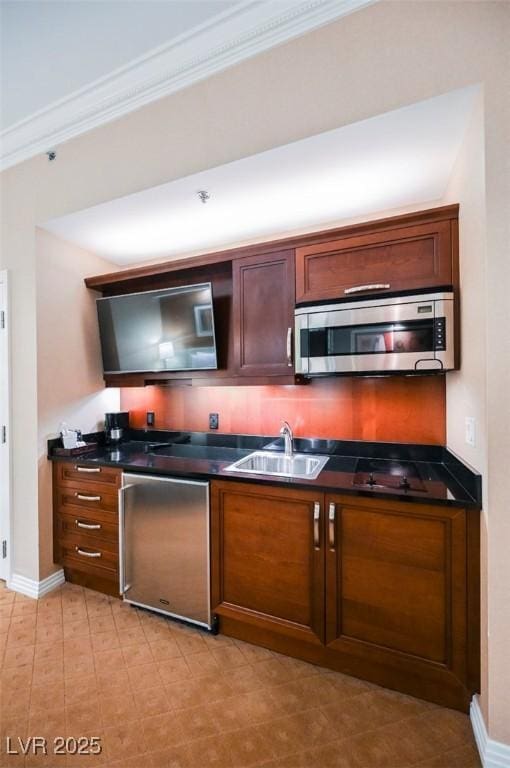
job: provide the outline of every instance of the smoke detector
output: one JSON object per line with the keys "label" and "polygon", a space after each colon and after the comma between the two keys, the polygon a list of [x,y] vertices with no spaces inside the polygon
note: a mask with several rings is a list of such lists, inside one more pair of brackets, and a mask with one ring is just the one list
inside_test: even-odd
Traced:
{"label": "smoke detector", "polygon": [[200,200],[205,205],[210,198],[211,197],[209,192],[205,190],[199,190],[198,192],[197,190],[197,195]]}

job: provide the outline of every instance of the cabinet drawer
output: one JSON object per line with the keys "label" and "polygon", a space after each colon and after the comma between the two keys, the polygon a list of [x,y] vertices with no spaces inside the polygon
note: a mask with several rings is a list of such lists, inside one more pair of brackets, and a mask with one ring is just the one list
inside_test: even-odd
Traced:
{"label": "cabinet drawer", "polygon": [[118,545],[118,526],[116,522],[109,521],[107,522],[90,514],[84,515],[80,515],[59,514],[57,517],[57,535],[59,540],[70,535],[75,535],[85,536],[95,540],[98,544],[105,543],[110,543],[115,549]]}
{"label": "cabinet drawer", "polygon": [[451,285],[453,281],[453,257],[451,223],[447,220],[407,226],[342,238],[296,249],[296,302],[347,298],[351,296],[370,295],[376,292],[391,292]]}
{"label": "cabinet drawer", "polygon": [[112,491],[120,487],[121,475],[121,470],[112,467],[94,466],[89,466],[75,462],[58,462],[56,465],[56,480],[59,485],[70,485],[89,488],[94,486],[109,487]]}
{"label": "cabinet drawer", "polygon": [[64,568],[71,568],[94,574],[101,575],[106,578],[116,578],[118,574],[118,549],[114,542],[99,542],[92,537],[79,534],[69,534],[62,537],[59,542],[60,561]]}
{"label": "cabinet drawer", "polygon": [[65,487],[56,489],[56,494],[57,510],[64,513],[75,514],[77,509],[83,510],[83,514],[95,514],[95,512],[100,511],[107,513],[109,519],[113,515],[116,517],[118,509],[118,497],[116,492],[106,492],[101,488],[94,488],[90,487],[81,489],[70,487]]}

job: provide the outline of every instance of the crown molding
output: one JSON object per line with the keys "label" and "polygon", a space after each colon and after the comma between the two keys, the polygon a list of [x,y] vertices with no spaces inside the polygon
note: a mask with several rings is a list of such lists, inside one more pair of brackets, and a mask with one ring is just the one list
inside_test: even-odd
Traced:
{"label": "crown molding", "polygon": [[187,87],[235,64],[326,24],[378,0],[278,0],[243,0],[234,7],[138,58],[7,128],[0,133],[0,170],[13,166],[37,154],[51,150],[67,140],[120,117],[149,103]]}

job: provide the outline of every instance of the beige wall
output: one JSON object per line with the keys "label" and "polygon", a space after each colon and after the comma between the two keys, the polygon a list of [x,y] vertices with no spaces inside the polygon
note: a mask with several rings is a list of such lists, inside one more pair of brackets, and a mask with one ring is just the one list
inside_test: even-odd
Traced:
{"label": "beige wall", "polygon": [[[487,460],[486,363],[486,321],[486,261],[487,257],[485,199],[486,194],[485,175],[485,148],[483,92],[479,92],[443,202],[460,204],[459,217],[459,250],[461,293],[461,347],[462,353],[461,370],[447,375],[447,440],[449,448],[480,472],[485,473]],[[473,448],[465,443],[465,416],[473,416],[476,420],[476,444]]]}
{"label": "beige wall", "polygon": [[31,186],[25,167],[20,167],[19,172],[11,177],[11,182],[6,185],[3,173],[1,179],[1,210],[0,222],[1,232],[0,269],[9,269],[11,326],[11,375],[12,509],[14,540],[11,547],[11,567],[17,573],[29,578],[38,578],[39,566],[37,508],[37,388],[36,365],[36,289],[34,207],[33,194],[35,185]]}
{"label": "beige wall", "polygon": [[[482,689],[488,691],[488,628],[489,610],[487,574],[488,550],[488,485],[487,481],[488,447],[487,416],[487,254],[484,107],[483,91],[480,89],[451,177],[443,203],[460,203],[459,218],[459,243],[461,298],[461,345],[462,353],[461,370],[447,375],[447,443],[449,448],[483,475],[484,510],[481,516],[481,568],[482,572],[481,603]],[[465,416],[475,417],[476,423],[476,443],[473,447],[465,443]],[[486,721],[488,717],[488,700],[485,694],[482,698],[482,708]]]}
{"label": "beige wall", "polygon": [[510,643],[510,586],[508,555],[510,548],[510,517],[507,511],[507,472],[510,426],[510,366],[508,296],[510,262],[508,258],[510,175],[501,166],[508,161],[509,45],[510,4],[504,2],[381,2],[233,68],[61,146],[56,162],[49,164],[42,155],[2,174],[2,267],[10,268],[13,300],[14,394],[14,511],[17,529],[24,531],[23,545],[15,551],[15,570],[33,578],[38,576],[37,393],[35,226],[54,217],[380,113],[470,84],[482,83],[485,96],[484,126],[486,158],[487,284],[489,297],[487,373],[488,529],[488,618],[490,630],[488,688],[484,693],[490,736],[510,743],[510,671],[506,654]]}
{"label": "beige wall", "polygon": [[[55,570],[52,557],[52,509],[51,466],[46,458],[48,439],[57,436],[60,422],[64,421],[72,428],[80,428],[85,433],[102,429],[104,412],[119,409],[119,389],[104,389],[95,308],[95,293],[87,290],[83,282],[84,276],[112,271],[116,267],[109,262],[55,237],[37,228],[36,235],[37,336],[38,416],[39,578],[43,579]],[[15,525],[16,547],[20,533]]]}

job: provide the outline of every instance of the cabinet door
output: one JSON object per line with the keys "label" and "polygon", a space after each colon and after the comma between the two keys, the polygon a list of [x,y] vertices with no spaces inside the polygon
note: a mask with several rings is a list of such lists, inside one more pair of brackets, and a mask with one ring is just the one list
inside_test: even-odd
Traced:
{"label": "cabinet door", "polygon": [[323,495],[319,493],[233,482],[212,482],[212,607],[219,615],[251,624],[255,631],[267,630],[286,636],[290,643],[294,640],[319,644],[324,636],[324,554],[322,522],[323,506]]}
{"label": "cabinet door", "polygon": [[233,266],[234,337],[238,374],[250,376],[293,375],[293,369],[291,336],[294,321],[295,285],[294,251],[283,251],[235,260]]}
{"label": "cabinet door", "polygon": [[453,281],[452,260],[452,237],[450,220],[446,220],[348,236],[335,240],[302,247],[296,249],[296,302],[340,299],[362,295],[451,285]]}
{"label": "cabinet door", "polygon": [[410,680],[415,695],[431,698],[430,690],[439,685],[446,705],[459,706],[459,699],[470,700],[466,687],[466,515],[463,509],[371,499],[361,500],[329,495],[326,499],[327,528],[326,581],[326,640],[328,651],[341,655],[345,669],[401,690],[409,690]]}

